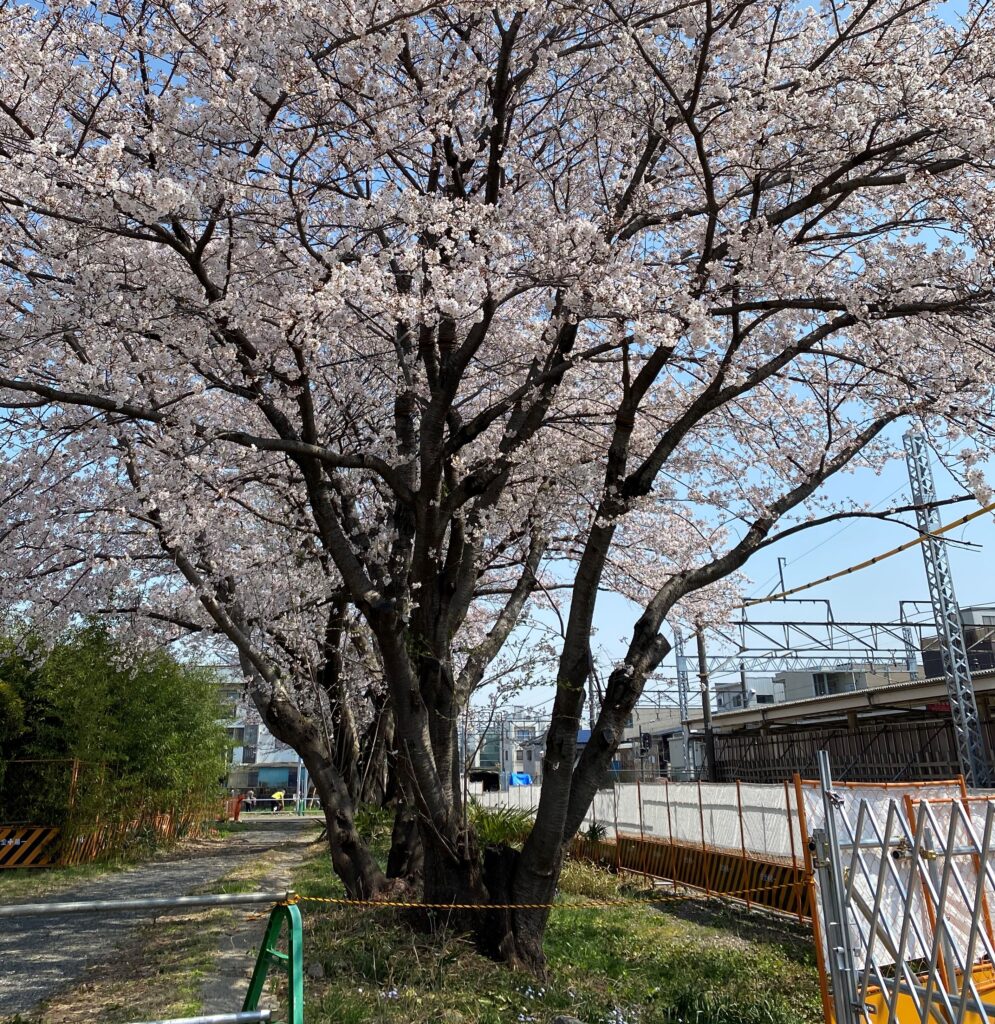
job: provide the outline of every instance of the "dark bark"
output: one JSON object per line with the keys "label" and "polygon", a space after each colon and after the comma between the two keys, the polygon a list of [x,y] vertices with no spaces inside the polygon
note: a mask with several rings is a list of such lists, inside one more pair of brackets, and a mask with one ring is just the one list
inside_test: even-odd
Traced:
{"label": "dark bark", "polygon": [[418,818],[412,806],[406,800],[400,799],[396,802],[395,815],[387,864],[387,878],[402,878],[413,884],[417,883],[423,878],[424,862],[424,851],[418,826]]}
{"label": "dark bark", "polygon": [[561,845],[557,849],[553,862],[553,869],[546,875],[538,875],[534,871],[524,870],[521,856],[516,856],[511,881],[510,902],[526,906],[511,912],[511,933],[503,936],[502,958],[538,975],[545,974],[545,959],[543,949],[543,941],[550,911],[546,908],[555,900],[557,886],[564,858],[565,847]]}
{"label": "dark bark", "polygon": [[[491,904],[508,904],[513,902],[513,884],[516,865],[519,855],[518,851],[506,846],[493,846],[485,848],[483,856],[483,873]],[[486,953],[513,965],[517,964],[518,959],[515,935],[514,911],[506,909],[495,909],[483,915],[483,929],[480,937],[482,947]]]}
{"label": "dark bark", "polygon": [[384,695],[374,702],[374,717],[360,742],[360,763],[358,793],[355,797],[357,805],[370,804],[380,807],[386,807],[391,799],[391,769],[389,752],[394,742],[394,731],[393,714]]}
{"label": "dark bark", "polygon": [[324,812],[329,846],[334,870],[343,883],[350,898],[367,899],[376,897],[386,886],[388,881],[355,828],[352,805],[345,787],[336,776],[328,761],[314,765],[305,756],[305,763],[318,790]]}
{"label": "dark bark", "polygon": [[420,831],[424,852],[424,901],[431,903],[457,903],[462,904],[487,902],[475,839],[471,832],[460,830],[452,830],[449,835],[440,834],[432,824],[421,820]]}
{"label": "dark bark", "polygon": [[[546,964],[543,943],[550,910],[528,908],[513,911],[514,929],[514,964],[539,976],[544,976]],[[536,888],[534,902],[544,904],[553,902],[557,885],[553,884]],[[516,891],[516,902],[525,903],[533,900]]]}
{"label": "dark bark", "polygon": [[[274,681],[268,686],[253,687],[251,691],[254,702],[269,731],[278,739],[295,749],[301,757],[318,792],[324,812],[328,841],[333,867],[351,898],[365,899],[375,897],[385,888],[388,881],[355,826],[353,801],[347,783],[338,770],[318,725],[295,706],[278,681]],[[243,659],[243,668],[251,678],[256,678],[251,667]]]}

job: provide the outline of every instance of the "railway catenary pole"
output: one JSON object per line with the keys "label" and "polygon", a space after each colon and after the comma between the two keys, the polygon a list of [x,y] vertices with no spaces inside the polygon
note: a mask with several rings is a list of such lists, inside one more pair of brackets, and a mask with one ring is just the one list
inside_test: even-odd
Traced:
{"label": "railway catenary pole", "polygon": [[707,655],[705,645],[703,627],[698,626],[696,630],[696,639],[700,680],[705,753],[703,770],[705,781],[715,781],[715,746],[711,715],[711,703]]}
{"label": "railway catenary pole", "polygon": [[959,608],[954,591],[952,575],[944,541],[934,536],[940,525],[935,505],[935,490],[928,445],[923,434],[911,431],[903,437],[913,501],[918,507],[916,517],[920,533],[928,538],[921,546],[934,619],[940,646],[961,772],[970,787],[984,787],[991,783],[991,769],[979,718],[967,654]]}
{"label": "railway catenary pole", "polygon": [[690,778],[692,773],[690,754],[689,727],[689,677],[683,637],[675,629],[674,640],[677,680],[679,716],[681,725],[681,739],[683,766],[686,777]]}

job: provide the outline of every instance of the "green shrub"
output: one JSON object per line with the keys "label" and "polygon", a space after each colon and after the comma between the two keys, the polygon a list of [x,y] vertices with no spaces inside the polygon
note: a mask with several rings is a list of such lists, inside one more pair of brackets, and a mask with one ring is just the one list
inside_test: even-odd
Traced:
{"label": "green shrub", "polygon": [[528,810],[501,806],[497,807],[487,807],[471,799],[468,805],[468,819],[475,831],[481,847],[503,845],[521,848],[531,831],[533,823],[533,813]]}
{"label": "green shrub", "polygon": [[354,821],[357,831],[361,837],[374,846],[389,845],[393,828],[394,810],[373,804],[362,804],[355,810]]}
{"label": "green shrub", "polygon": [[100,627],[90,625],[66,635],[47,652],[31,636],[17,645],[11,640],[0,640],[0,687],[5,705],[18,711],[16,726],[0,729],[0,762],[7,766],[0,783],[0,819],[69,827],[87,827],[97,818],[106,823],[147,813],[200,811],[219,794],[218,781],[225,773],[228,744],[217,682],[211,670],[190,668],[161,652],[136,653]]}
{"label": "green shrub", "polygon": [[604,823],[594,821],[589,825],[587,829],[577,834],[583,839],[592,842],[603,842],[607,837],[608,832],[607,827]]}

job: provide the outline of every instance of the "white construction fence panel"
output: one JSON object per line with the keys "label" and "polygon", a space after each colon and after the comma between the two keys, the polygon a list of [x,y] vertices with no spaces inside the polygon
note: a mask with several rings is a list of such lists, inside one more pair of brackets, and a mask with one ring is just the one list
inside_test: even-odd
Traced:
{"label": "white construction fence panel", "polygon": [[642,794],[643,830],[646,836],[664,840],[672,840],[670,818],[668,811],[670,785],[665,783],[642,787]]}
{"label": "white construction fence panel", "polygon": [[[597,792],[585,817],[585,825],[597,824],[605,826],[610,837],[615,831],[690,845],[705,845],[718,849],[749,853],[786,860],[802,859],[802,841],[793,791],[781,785],[742,785],[718,783],[661,782],[645,784],[622,784]],[[539,804],[540,786],[524,786],[474,795],[473,799],[489,807],[512,807],[534,811]]]}
{"label": "white construction fence panel", "polygon": [[[992,865],[982,878],[977,871],[989,801],[984,799],[963,800],[959,784],[932,785],[834,786],[831,799],[845,878],[850,939],[860,963],[869,962],[877,968],[892,968],[900,951],[902,963],[919,963],[929,959],[938,927],[943,930],[941,953],[945,948],[957,971],[995,955],[989,910],[995,902]],[[823,796],[817,785],[804,784],[806,823],[810,834],[826,827]],[[980,938],[971,952],[969,941],[978,906],[984,911]],[[822,921],[823,949],[828,957],[821,885],[817,911]],[[922,854],[916,853],[917,834]]]}
{"label": "white construction fence panel", "polygon": [[704,843],[710,847],[740,851],[742,847],[743,838],[740,820],[738,792],[735,785],[723,784],[701,783],[700,791],[702,831],[704,835]]}
{"label": "white construction fence panel", "polygon": [[740,798],[742,806],[743,840],[746,851],[759,855],[784,859],[803,860],[803,846],[793,787],[749,784],[742,784],[740,788]]}
{"label": "white construction fence panel", "polygon": [[620,785],[614,787],[615,797],[615,820],[617,829],[621,832],[636,834],[642,834],[642,819],[640,786],[632,785]]}

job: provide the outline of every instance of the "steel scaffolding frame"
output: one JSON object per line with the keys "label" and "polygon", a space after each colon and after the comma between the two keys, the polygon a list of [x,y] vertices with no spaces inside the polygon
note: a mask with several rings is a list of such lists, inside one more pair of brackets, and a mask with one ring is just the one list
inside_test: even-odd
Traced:
{"label": "steel scaffolding frame", "polygon": [[958,604],[956,598],[945,543],[934,535],[941,526],[935,506],[935,490],[927,441],[921,433],[909,432],[903,437],[913,501],[918,506],[916,515],[919,532],[928,538],[921,546],[932,608],[942,656],[961,771],[968,785],[975,787],[988,786],[991,780],[990,766],[979,719]]}
{"label": "steel scaffolding frame", "polygon": [[991,1021],[995,1014],[991,963],[995,954],[988,906],[995,877],[994,851],[995,801],[949,798],[915,799],[911,796],[853,800],[847,790],[834,790],[827,757],[819,757],[825,827],[812,831],[813,864],[819,892],[825,941],[823,949],[833,1005],[825,1016],[837,1024],[862,1024],[871,1021],[917,1024],[934,1019],[959,1024]]}

